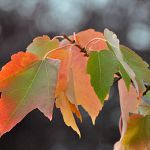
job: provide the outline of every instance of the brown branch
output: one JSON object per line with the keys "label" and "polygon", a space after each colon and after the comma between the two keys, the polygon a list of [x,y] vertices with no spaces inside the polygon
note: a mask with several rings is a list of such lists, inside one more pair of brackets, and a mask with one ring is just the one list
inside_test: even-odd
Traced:
{"label": "brown branch", "polygon": [[76,44],[74,45],[80,49],[81,50],[79,51],[84,53],[84,56],[88,57],[89,55],[85,48],[83,48],[78,44],[77,44],[75,40],[71,40],[66,34],[61,35],[65,38],[64,39],[68,40],[71,44]]}
{"label": "brown branch", "polygon": [[73,43],[74,45],[75,41],[70,39],[66,34],[61,35],[65,38],[64,39],[68,40],[72,45]]}

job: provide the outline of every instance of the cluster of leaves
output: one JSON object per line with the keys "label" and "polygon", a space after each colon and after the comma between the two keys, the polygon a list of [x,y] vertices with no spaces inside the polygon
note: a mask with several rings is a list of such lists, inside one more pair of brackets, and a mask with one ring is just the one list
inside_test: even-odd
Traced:
{"label": "cluster of leaves", "polygon": [[[76,123],[75,116],[82,122],[82,118],[79,107],[80,106],[88,113],[92,120],[93,124],[104,104],[104,101],[108,99],[110,89],[113,83],[118,83],[120,98],[121,114],[120,125],[121,137],[120,141],[116,143],[114,149],[124,150],[128,149],[133,150],[150,148],[149,140],[150,140],[149,124],[150,120],[150,92],[149,94],[150,74],[149,65],[145,62],[132,50],[120,44],[116,35],[107,29],[104,30],[104,34],[93,30],[92,28],[67,37],[66,35],[54,37],[52,40],[47,36],[36,37],[31,44],[27,48],[26,52],[19,52],[11,57],[11,61],[4,66],[2,68],[0,72],[0,90],[1,94],[0,103],[0,136],[9,131],[28,114],[28,113],[37,108],[47,117],[52,120],[54,104],[61,111],[65,124],[74,130],[81,136],[78,127]],[[60,37],[63,40],[59,40]]]}

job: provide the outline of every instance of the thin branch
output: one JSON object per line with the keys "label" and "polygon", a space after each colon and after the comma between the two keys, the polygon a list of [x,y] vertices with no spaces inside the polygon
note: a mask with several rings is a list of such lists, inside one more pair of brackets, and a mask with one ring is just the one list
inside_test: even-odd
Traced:
{"label": "thin branch", "polygon": [[68,40],[71,44],[73,44],[80,49],[81,52],[85,53],[85,55],[83,55],[88,57],[89,55],[86,49],[81,47],[79,44],[77,44],[75,40],[71,40],[67,35],[63,34],[62,37],[63,35],[64,39]]}
{"label": "thin branch", "polygon": [[74,45],[75,41],[70,39],[66,34],[61,35],[65,38],[64,39],[68,40],[72,45],[73,43]]}

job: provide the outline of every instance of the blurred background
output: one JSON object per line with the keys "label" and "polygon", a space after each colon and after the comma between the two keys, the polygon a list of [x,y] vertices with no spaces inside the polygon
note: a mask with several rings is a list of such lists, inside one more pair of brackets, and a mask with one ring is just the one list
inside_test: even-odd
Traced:
{"label": "blurred background", "polygon": [[[0,67],[10,60],[11,55],[21,50],[25,50],[26,48],[36,36],[47,34],[52,37],[64,33],[68,34],[68,35],[85,29],[92,28],[102,32],[106,27],[114,31],[118,36],[122,44],[126,45],[136,51],[140,55],[150,64],[150,0],[41,0],[0,0]],[[26,116],[21,123],[20,123],[10,132],[4,135],[0,140],[0,150],[113,150],[113,144],[118,140],[120,136],[118,128],[118,123],[120,112],[117,90],[115,85],[111,90],[110,100],[105,103],[105,106],[96,121],[96,125],[93,127],[91,121],[86,113],[82,111],[83,117],[83,124],[78,123],[81,130],[82,137],[80,140],[74,131],[64,125],[60,111],[55,109],[54,114],[53,121],[51,122],[46,118],[37,110],[35,110]]]}

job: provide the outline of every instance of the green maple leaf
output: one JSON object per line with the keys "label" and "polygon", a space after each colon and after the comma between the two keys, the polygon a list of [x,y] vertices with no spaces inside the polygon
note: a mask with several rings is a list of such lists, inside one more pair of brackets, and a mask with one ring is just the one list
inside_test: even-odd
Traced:
{"label": "green maple leaf", "polygon": [[119,72],[124,80],[129,90],[130,80],[130,78],[126,72],[123,67],[117,59],[112,51],[108,50],[102,50],[98,52],[95,52],[97,51],[91,53],[88,61],[87,68],[87,73],[90,74],[91,80],[91,84],[93,87],[97,95],[101,101],[103,103],[110,90],[111,86],[113,85],[114,79],[114,74]]}
{"label": "green maple leaf", "polygon": [[87,68],[87,73],[90,74],[91,78],[91,84],[93,87],[95,91],[102,103],[103,103],[109,91],[111,86],[112,86],[114,79],[114,72],[115,74],[118,70],[118,62],[114,55],[111,51],[107,50],[103,50],[99,52],[92,52],[88,61]]}

